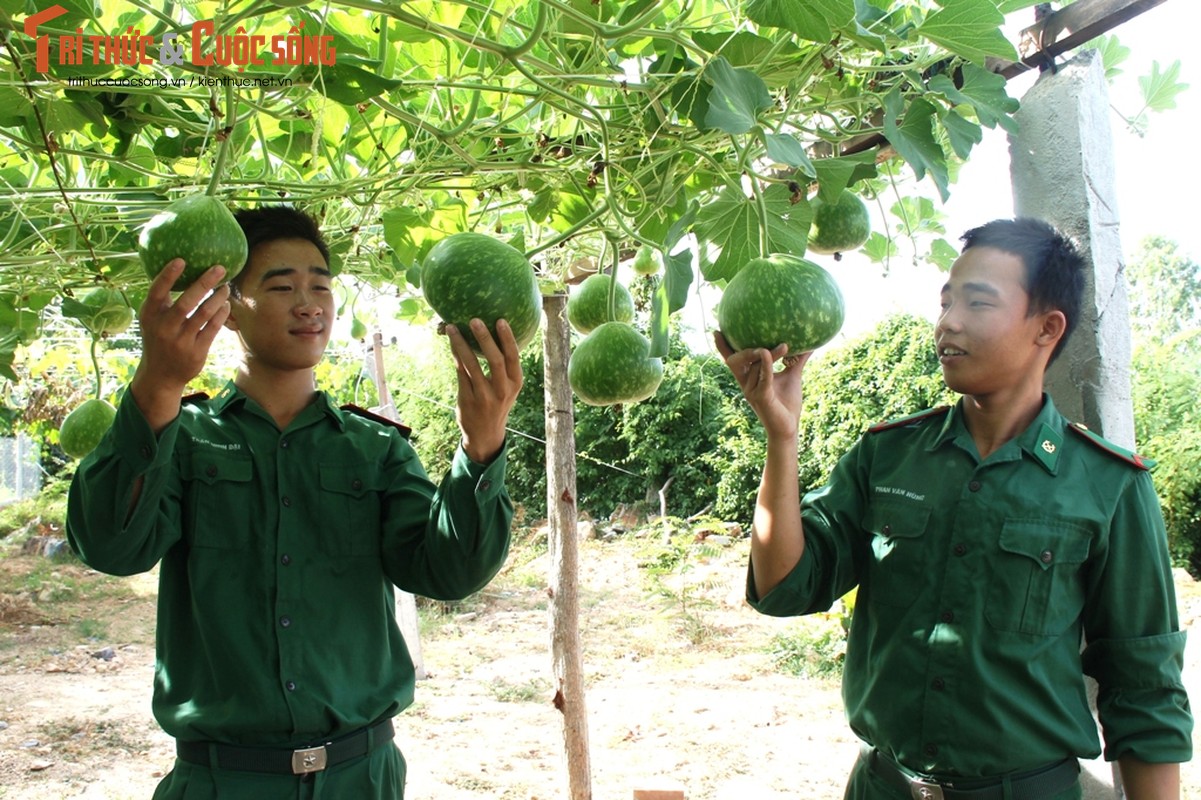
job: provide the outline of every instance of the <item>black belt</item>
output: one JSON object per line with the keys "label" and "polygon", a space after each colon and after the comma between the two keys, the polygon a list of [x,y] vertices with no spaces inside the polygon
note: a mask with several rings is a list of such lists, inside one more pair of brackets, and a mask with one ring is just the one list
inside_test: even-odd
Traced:
{"label": "black belt", "polygon": [[[905,771],[874,748],[865,747],[862,757],[867,760],[869,768],[891,786],[907,793],[915,800],[1003,800],[1003,778],[987,779],[947,779],[942,781]],[[1077,758],[1068,759],[1030,771],[1011,774],[1009,778],[1012,800],[1046,800],[1077,784],[1080,768]]]}
{"label": "black belt", "polygon": [[176,741],[177,756],[183,761],[206,767],[240,771],[292,775],[302,775],[320,771],[346,761],[365,756],[377,748],[393,740],[394,730],[391,718],[336,740],[297,749],[281,749],[237,746],[199,741]]}

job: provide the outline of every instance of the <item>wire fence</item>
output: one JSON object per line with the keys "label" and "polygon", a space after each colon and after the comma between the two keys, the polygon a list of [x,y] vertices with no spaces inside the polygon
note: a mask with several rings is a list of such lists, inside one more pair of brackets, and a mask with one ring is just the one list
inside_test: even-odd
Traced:
{"label": "wire fence", "polygon": [[41,488],[43,471],[40,462],[40,454],[38,446],[30,437],[20,434],[16,436],[0,438],[0,505],[37,496]]}

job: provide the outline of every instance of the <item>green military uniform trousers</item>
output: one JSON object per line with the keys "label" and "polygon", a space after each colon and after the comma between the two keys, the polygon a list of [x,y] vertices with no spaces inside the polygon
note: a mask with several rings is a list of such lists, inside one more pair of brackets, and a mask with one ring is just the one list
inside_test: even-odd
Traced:
{"label": "green military uniform trousers", "polygon": [[[868,767],[868,762],[861,756],[854,765],[843,800],[913,800],[913,793],[903,791],[887,782]],[[1075,785],[1059,793],[1042,798],[1039,800],[1082,800],[1082,789],[1078,780]],[[1008,786],[1002,783],[1003,800],[1014,800]]]}
{"label": "green military uniform trousers", "polygon": [[174,768],[157,787],[152,800],[359,800],[363,798],[376,798],[382,800],[403,800],[406,771],[406,764],[400,749],[393,745],[379,747],[366,755],[305,776],[282,775],[219,769],[196,765],[177,759]]}

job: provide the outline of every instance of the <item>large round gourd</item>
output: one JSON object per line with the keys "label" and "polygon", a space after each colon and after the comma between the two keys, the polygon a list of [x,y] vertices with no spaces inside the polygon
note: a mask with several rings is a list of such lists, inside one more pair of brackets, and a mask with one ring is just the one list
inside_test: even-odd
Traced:
{"label": "large round gourd", "polygon": [[810,261],[786,254],[775,254],[750,261],[730,280],[723,292],[717,311],[718,324],[728,343],[736,350],[752,348],[773,348],[782,343],[788,344],[788,354],[799,354],[811,351],[830,341],[841,328],[845,317],[844,300],[837,284],[826,270]]}
{"label": "large round gourd", "polygon": [[587,405],[600,406],[637,402],[648,398],[654,394],[663,378],[663,364],[660,358],[649,356],[650,344],[648,339],[626,322],[611,321],[599,325],[576,346],[569,360],[568,371],[569,382],[577,396]]}
{"label": "large round gourd", "polygon": [[576,331],[586,334],[608,321],[632,322],[635,311],[632,295],[624,285],[618,282],[615,287],[614,308],[615,316],[612,320],[609,315],[609,296],[612,277],[607,274],[598,273],[591,275],[572,291],[567,303],[567,315],[569,323]]}
{"label": "large round gourd", "polygon": [[533,339],[541,320],[541,295],[533,267],[521,252],[506,243],[481,233],[463,232],[450,235],[434,245],[423,261],[421,280],[424,297],[444,323],[456,325],[476,353],[483,353],[468,325],[473,318],[480,318],[486,325],[493,338],[497,339],[496,324],[499,319],[506,319],[520,350]]}
{"label": "large round gourd", "polygon": [[111,426],[116,414],[115,407],[101,399],[93,398],[85,401],[67,415],[59,428],[59,446],[68,455],[75,458],[83,458],[95,448]]}
{"label": "large round gourd", "polygon": [[223,282],[234,278],[244,267],[248,257],[248,247],[245,235],[231,211],[216,197],[203,194],[184,196],[173,202],[144,225],[139,236],[137,249],[144,268],[153,280],[172,259],[181,258],[187,263],[183,272],[172,287],[172,291],[183,291],[215,264],[225,267]]}

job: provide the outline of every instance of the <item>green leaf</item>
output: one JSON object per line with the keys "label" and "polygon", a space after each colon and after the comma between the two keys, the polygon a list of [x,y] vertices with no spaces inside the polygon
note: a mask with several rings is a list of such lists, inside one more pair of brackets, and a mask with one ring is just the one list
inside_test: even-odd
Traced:
{"label": "green leaf", "polygon": [[419,210],[403,205],[385,210],[382,215],[384,238],[402,265],[419,264],[429,250],[442,234],[432,228],[433,211],[429,209]]}
{"label": "green leaf", "polygon": [[995,56],[1015,62],[1019,57],[1013,46],[1005,37],[1002,31],[1004,17],[992,0],[954,0],[929,16],[917,29],[918,33],[941,47],[976,63],[983,64],[985,56]]}
{"label": "green leaf", "polygon": [[796,137],[790,134],[767,134],[765,138],[767,156],[777,163],[799,169],[802,173],[810,177],[817,177],[817,172],[803,145]]}
{"label": "green leaf", "polygon": [[823,201],[834,202],[842,191],[855,182],[876,177],[875,151],[866,151],[850,156],[822,159],[813,162],[819,186],[819,196]]}
{"label": "green leaf", "polygon": [[745,7],[746,16],[759,25],[780,28],[793,32],[803,39],[826,44],[833,39],[835,32],[853,27],[856,17],[856,10],[854,0],[776,0],[751,0]]}
{"label": "green leaf", "polygon": [[993,128],[998,124],[1009,133],[1017,133],[1017,123],[1011,116],[1019,107],[1019,101],[1007,95],[1005,78],[975,65],[969,64],[964,66],[962,73],[962,86],[957,88],[949,76],[940,74],[931,78],[928,85],[930,90],[941,94],[953,103],[971,105],[982,125]]}
{"label": "green leaf", "polygon": [[1130,48],[1123,45],[1116,36],[1104,35],[1096,38],[1085,44],[1083,48],[1096,50],[1101,57],[1105,72],[1105,77],[1107,81],[1111,82],[1124,72],[1119,65],[1126,61],[1132,52]]}
{"label": "green leaf", "polygon": [[898,232],[906,235],[933,234],[941,235],[947,233],[942,221],[946,216],[935,207],[931,199],[918,195],[905,195],[890,208],[890,213],[899,220],[895,228]]}
{"label": "green leaf", "polygon": [[1177,60],[1164,72],[1160,73],[1160,65],[1158,61],[1152,61],[1152,71],[1150,75],[1139,77],[1138,81],[1143,97],[1146,109],[1157,111],[1165,111],[1176,107],[1176,95],[1187,89],[1189,85],[1179,81],[1181,66],[1181,62]]}
{"label": "green leaf", "polygon": [[693,40],[703,51],[725,58],[733,67],[756,65],[772,51],[773,44],[771,40],[748,31],[720,31],[716,32],[706,31],[698,31],[691,36]]}
{"label": "green leaf", "polygon": [[997,0],[997,7],[1004,15],[1036,5],[1043,0]]}
{"label": "green leaf", "polygon": [[[663,252],[670,252],[689,231],[698,216],[699,204],[696,200],[691,200],[684,214],[672,224],[663,240]],[[691,268],[689,268],[689,283],[691,280]],[[688,264],[692,263],[689,257]]]}
{"label": "green leaf", "polygon": [[15,383],[19,381],[19,376],[13,368],[13,364],[15,359],[16,349],[22,341],[19,332],[10,331],[0,334],[0,376]]}
{"label": "green leaf", "polygon": [[700,268],[705,279],[711,282],[730,279],[750,260],[759,255],[758,239],[760,226],[753,200],[747,197],[740,188],[728,187],[713,201],[700,207],[694,231],[699,239]]}
{"label": "green leaf", "polygon": [[714,88],[708,98],[708,109],[705,115],[706,127],[715,127],[729,134],[740,134],[751,130],[756,123],[758,113],[772,105],[772,99],[765,83],[754,73],[746,69],[732,67],[724,57],[716,57],[705,67],[704,77]]}
{"label": "green leaf", "polygon": [[[700,241],[701,271],[707,281],[729,280],[750,260],[763,254],[760,249],[760,220],[755,201],[744,194],[740,188],[727,187],[716,200],[700,208],[694,231]],[[807,247],[809,226],[812,220],[812,209],[805,199],[793,204],[791,194],[785,186],[777,184],[768,188],[764,194],[767,217],[769,252],[803,255]]]}
{"label": "green leaf", "polygon": [[931,243],[930,251],[926,256],[926,261],[937,266],[944,272],[949,271],[954,262],[959,257],[959,252],[946,239],[938,238]]}
{"label": "green leaf", "polygon": [[937,110],[927,100],[919,99],[911,101],[907,109],[903,107],[904,101],[899,91],[895,89],[885,97],[885,113],[884,132],[887,139],[897,152],[911,167],[919,181],[929,172],[944,202],[949,196],[946,157],[933,135],[932,120]]}
{"label": "green leaf", "polygon": [[307,81],[311,81],[313,88],[336,102],[349,106],[354,106],[385,93],[402,85],[402,81],[383,77],[374,72],[345,62],[340,54],[334,66],[323,66],[320,70],[315,66],[306,67],[301,73]]}
{"label": "green leaf", "polygon": [[873,263],[885,263],[892,257],[897,256],[898,248],[893,240],[879,232],[872,232],[861,248],[861,252],[869,258]]}
{"label": "green leaf", "polygon": [[664,358],[669,354],[670,338],[667,281],[661,281],[653,293],[651,299],[651,313],[649,323],[650,345],[648,355],[653,358]]}
{"label": "green leaf", "polygon": [[983,137],[981,126],[964,118],[953,109],[946,109],[940,115],[940,119],[944,128],[947,132],[950,143],[955,154],[962,159],[967,159],[974,146],[982,141]]}
{"label": "green leaf", "polygon": [[565,232],[585,220],[593,211],[592,207],[586,199],[578,194],[567,192],[558,192],[555,204],[551,212],[550,223],[551,227],[560,232]]}
{"label": "green leaf", "polygon": [[39,323],[39,315],[23,305],[19,306],[14,304],[9,297],[0,297],[0,331],[15,336],[17,344],[31,342],[37,338]]}

